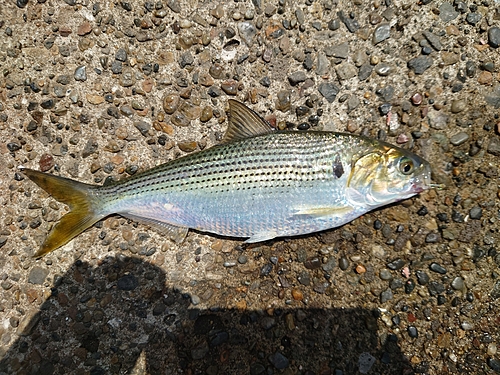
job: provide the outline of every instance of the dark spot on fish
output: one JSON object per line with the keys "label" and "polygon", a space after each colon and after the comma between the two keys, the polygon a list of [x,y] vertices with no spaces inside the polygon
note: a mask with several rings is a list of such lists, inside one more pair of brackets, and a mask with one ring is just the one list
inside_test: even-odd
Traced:
{"label": "dark spot on fish", "polygon": [[337,155],[334,161],[332,166],[333,170],[333,174],[338,178],[340,178],[344,173],[344,169],[339,156]]}

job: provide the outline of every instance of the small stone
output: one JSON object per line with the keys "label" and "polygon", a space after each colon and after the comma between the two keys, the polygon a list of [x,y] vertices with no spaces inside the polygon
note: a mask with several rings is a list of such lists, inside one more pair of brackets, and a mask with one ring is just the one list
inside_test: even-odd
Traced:
{"label": "small stone", "polygon": [[464,143],[469,139],[469,135],[467,133],[463,132],[459,132],[451,137],[450,140],[450,141],[454,146],[458,146]]}
{"label": "small stone", "polygon": [[339,92],[339,88],[334,84],[329,82],[323,82],[319,85],[318,90],[323,97],[330,103],[334,101],[336,96]]}
{"label": "small stone", "polygon": [[193,65],[194,63],[194,58],[190,52],[189,51],[182,54],[181,55],[179,59],[179,65],[182,69],[189,65]]}
{"label": "small stone", "polygon": [[55,164],[53,156],[49,154],[46,153],[42,155],[39,161],[40,170],[43,172],[46,172],[50,170]]}
{"label": "small stone", "polygon": [[81,25],[78,26],[77,33],[79,36],[83,36],[88,34],[92,31],[92,27],[90,23],[88,21],[84,21]]}
{"label": "small stone", "polygon": [[333,57],[345,59],[348,57],[349,53],[349,43],[345,42],[338,45],[331,46],[327,46],[324,51],[327,57]]}
{"label": "small stone", "polygon": [[384,268],[379,271],[379,275],[380,279],[385,280],[387,281],[392,279],[393,278],[391,272],[387,269]]}
{"label": "small stone", "polygon": [[148,123],[144,121],[141,121],[134,123],[134,125],[140,132],[144,137],[147,137],[149,135],[149,131],[151,128],[151,124]]}
{"label": "small stone", "polygon": [[390,37],[390,33],[391,27],[389,23],[384,23],[377,26],[373,34],[372,43],[375,45],[389,38]]}
{"label": "small stone", "polygon": [[348,269],[350,264],[348,259],[345,257],[341,257],[339,261],[339,265],[340,269],[345,271],[346,270]]}
{"label": "small stone", "polygon": [[181,150],[188,153],[196,150],[198,145],[197,142],[193,141],[186,141],[182,142],[178,142],[177,145],[179,148]]}
{"label": "small stone", "polygon": [[429,269],[435,272],[442,274],[446,274],[447,272],[447,270],[439,264],[434,262],[432,262],[429,267]]}
{"label": "small stone", "polygon": [[233,96],[237,94],[238,90],[238,82],[234,80],[229,80],[227,81],[226,81],[221,84],[221,88],[227,95],[231,95]]}
{"label": "small stone", "polygon": [[131,274],[129,274],[122,276],[117,282],[117,286],[119,290],[130,291],[134,290],[135,289],[139,286],[139,282],[135,276]]}
{"label": "small stone", "polygon": [[301,301],[303,300],[303,293],[297,288],[293,288],[291,293],[294,300]]}
{"label": "small stone", "polygon": [[74,76],[75,80],[80,81],[86,81],[87,79],[86,70],[86,66],[81,66],[77,67],[74,73]]}
{"label": "small stone", "polygon": [[168,114],[173,114],[177,109],[178,108],[180,99],[178,95],[174,94],[167,94],[163,99],[163,107],[164,111]]}
{"label": "small stone", "polygon": [[346,14],[342,11],[339,11],[337,14],[340,20],[344,23],[347,28],[351,33],[355,33],[360,27],[358,22],[355,18],[351,18],[350,16]]}
{"label": "small stone", "polygon": [[47,269],[40,267],[37,266],[32,269],[29,274],[28,278],[28,282],[32,284],[36,284],[41,285],[45,280],[49,272]]}
{"label": "small stone", "polygon": [[409,337],[413,338],[417,338],[418,336],[418,331],[416,327],[412,326],[408,326],[407,330]]}
{"label": "small stone", "polygon": [[357,68],[352,64],[346,62],[341,64],[337,65],[335,69],[339,80],[347,80],[351,78],[357,76],[358,72]]}
{"label": "small stone", "polygon": [[500,156],[500,140],[497,136],[492,136],[488,145],[487,152],[491,154],[496,156]]}
{"label": "small stone", "polygon": [[128,57],[127,53],[124,49],[120,48],[116,53],[115,55],[115,59],[119,61],[124,62],[126,61]]}
{"label": "small stone", "polygon": [[445,2],[440,5],[439,10],[439,16],[443,22],[447,23],[455,19],[459,14],[455,9],[453,5],[447,2]]}
{"label": "small stone", "polygon": [[414,74],[423,74],[426,70],[432,66],[433,62],[433,61],[432,57],[428,56],[419,56],[408,61],[408,67],[416,73]]}
{"label": "small stone", "polygon": [[104,100],[105,100],[103,96],[95,94],[87,94],[86,97],[87,101],[91,104],[96,105],[98,105],[104,102]]}
{"label": "small stone", "polygon": [[463,111],[466,107],[467,103],[465,99],[461,99],[457,100],[452,100],[451,107],[451,112],[454,113],[459,113]]}
{"label": "small stone", "polygon": [[471,219],[477,220],[481,219],[482,215],[482,208],[478,206],[474,206],[476,207],[472,207],[469,212],[469,215]]}
{"label": "small stone", "polygon": [[442,49],[442,45],[439,37],[433,33],[427,30],[426,30],[422,33],[432,47],[433,48],[438,51],[439,51]]}
{"label": "small stone", "polygon": [[456,290],[463,290],[465,285],[464,282],[464,280],[460,277],[455,277],[451,283],[452,288]]}
{"label": "small stone", "polygon": [[277,96],[276,105],[276,109],[281,111],[283,112],[287,112],[290,110],[291,106],[291,94],[289,91],[285,90],[286,91],[282,91],[278,92]]}
{"label": "small stone", "polygon": [[420,93],[416,93],[411,97],[411,101],[413,105],[418,106],[422,103],[423,97]]}
{"label": "small stone", "polygon": [[373,70],[373,66],[369,63],[365,63],[359,68],[358,77],[361,81],[363,81],[367,79],[371,74]]}
{"label": "small stone", "polygon": [[376,362],[376,358],[369,353],[368,352],[364,352],[362,353],[361,353],[358,360],[359,372],[362,374],[368,374],[375,363]]}
{"label": "small stone", "polygon": [[477,82],[483,85],[491,85],[493,80],[493,76],[491,72],[485,70],[480,73],[477,80],[479,81]]}
{"label": "small stone", "polygon": [[203,108],[201,112],[200,119],[201,122],[205,122],[209,121],[212,117],[213,115],[213,111],[211,107],[207,106]]}
{"label": "small stone", "polygon": [[257,30],[254,24],[250,22],[242,22],[238,23],[238,28],[239,34],[241,38],[245,43],[248,47],[251,47],[253,43],[254,38],[257,34]]}
{"label": "small stone", "polygon": [[296,71],[288,76],[288,79],[291,85],[294,86],[298,84],[299,83],[304,82],[307,78],[306,73],[303,71]]}
{"label": "small stone", "polygon": [[426,285],[429,281],[430,279],[427,273],[423,271],[418,270],[415,274],[416,274],[417,280],[420,285]]}
{"label": "small stone", "polygon": [[96,152],[98,148],[98,144],[96,139],[92,137],[88,140],[88,141],[86,145],[82,151],[82,157],[85,158]]}
{"label": "small stone", "polygon": [[380,296],[380,302],[383,303],[387,302],[388,301],[393,299],[393,294],[391,289],[387,289],[381,293]]}
{"label": "small stone", "polygon": [[498,373],[500,373],[500,359],[492,358],[488,358],[487,363],[488,366],[494,371]]}
{"label": "small stone", "polygon": [[491,27],[488,31],[488,41],[490,46],[494,48],[496,48],[500,47],[500,28],[495,26],[496,27]]}
{"label": "small stone", "polygon": [[275,353],[269,356],[269,362],[278,370],[287,368],[289,365],[289,359],[279,352],[275,352]]}
{"label": "small stone", "polygon": [[481,14],[477,13],[468,13],[466,17],[466,21],[473,26],[480,22],[482,18]]}

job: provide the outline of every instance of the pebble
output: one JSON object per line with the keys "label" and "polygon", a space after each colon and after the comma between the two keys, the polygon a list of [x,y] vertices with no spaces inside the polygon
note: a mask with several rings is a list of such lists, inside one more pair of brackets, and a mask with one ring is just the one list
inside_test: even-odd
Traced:
{"label": "pebble", "polygon": [[469,135],[467,133],[463,132],[460,132],[450,137],[450,141],[454,146],[458,146],[464,143],[469,139]]}
{"label": "pebble", "polygon": [[392,72],[393,71],[392,66],[386,63],[380,63],[376,65],[374,69],[376,73],[380,76],[385,76],[383,77],[390,75]]}
{"label": "pebble", "polygon": [[196,141],[185,141],[181,142],[178,142],[177,145],[181,151],[188,153],[191,152],[195,151],[197,149],[198,145]]}
{"label": "pebble", "polygon": [[289,362],[288,358],[283,355],[283,354],[279,352],[275,352],[275,353],[269,356],[268,359],[271,364],[277,369],[279,370],[287,368],[289,366]]}
{"label": "pebble", "polygon": [[365,352],[361,353],[358,360],[359,372],[362,374],[368,374],[370,371],[372,367],[376,362],[376,358],[369,353],[368,352]]}
{"label": "pebble", "polygon": [[303,71],[298,71],[294,72],[288,76],[288,80],[293,87],[299,83],[304,82],[307,78],[306,73]]}
{"label": "pebble", "polygon": [[179,103],[180,99],[178,95],[174,94],[167,94],[163,99],[163,108],[166,113],[171,115],[172,114],[176,111],[179,105]]}
{"label": "pebble", "polygon": [[455,277],[452,281],[451,284],[452,288],[456,290],[463,290],[465,285],[463,278],[459,277]]}
{"label": "pebble", "polygon": [[447,272],[447,270],[439,264],[438,263],[432,262],[429,267],[429,269],[437,273],[444,274],[448,273]]}
{"label": "pebble", "polygon": [[416,73],[414,74],[422,74],[433,65],[433,58],[429,56],[419,56],[408,61],[408,67]]}
{"label": "pebble", "polygon": [[433,33],[427,30],[424,30],[422,34],[433,48],[438,51],[439,51],[442,49],[442,45],[439,37]]}
{"label": "pebble", "polygon": [[346,270],[349,268],[350,264],[349,260],[345,257],[341,257],[339,261],[339,267],[340,269],[345,271]]}
{"label": "pebble", "polygon": [[383,280],[387,281],[392,279],[393,278],[391,272],[387,269],[381,269],[379,272],[379,277]]}
{"label": "pebble", "polygon": [[447,23],[455,19],[459,14],[455,9],[453,5],[448,2],[443,2],[439,7],[439,16],[443,22]]}
{"label": "pebble", "polygon": [[468,13],[466,17],[466,21],[473,26],[474,26],[481,21],[482,17],[481,14],[477,13]]}
{"label": "pebble", "polygon": [[86,70],[86,66],[81,66],[77,67],[74,73],[74,76],[75,80],[80,81],[86,81],[87,79]]}
{"label": "pebble", "polygon": [[482,208],[478,206],[475,206],[471,208],[469,212],[469,215],[471,219],[477,220],[481,219],[482,215]]}
{"label": "pebble", "polygon": [[452,100],[451,107],[451,112],[454,113],[459,113],[463,111],[466,107],[466,103],[467,104],[465,99],[459,99],[457,100]]}
{"label": "pebble", "polygon": [[319,85],[318,90],[323,97],[330,103],[332,103],[335,99],[336,95],[338,94],[340,90],[334,83],[328,82],[323,82]]}
{"label": "pebble", "polygon": [[416,274],[417,280],[420,285],[427,285],[430,279],[427,273],[423,271],[418,270],[415,274]]}
{"label": "pebble", "polygon": [[375,45],[389,38],[390,37],[390,33],[391,27],[389,23],[382,23],[375,28],[372,39],[372,43]]}
{"label": "pebble", "polygon": [[132,274],[127,274],[118,279],[117,284],[118,289],[121,290],[127,291],[131,291],[135,289],[139,286],[139,282],[137,278]]}
{"label": "pebble", "polygon": [[238,31],[241,38],[245,44],[249,47],[253,46],[253,41],[257,33],[257,29],[253,23],[249,22],[242,22],[238,23]]}
{"label": "pebble", "polygon": [[340,44],[331,46],[327,46],[324,50],[325,54],[329,57],[333,57],[345,59],[348,57],[349,53],[349,44],[346,42]]}
{"label": "pebble", "polygon": [[409,337],[413,338],[417,338],[418,336],[418,331],[416,327],[414,326],[408,326],[407,330]]}
{"label": "pebble", "polygon": [[387,302],[388,301],[393,299],[393,294],[391,289],[387,289],[381,293],[380,296],[380,302],[383,303]]}
{"label": "pebble", "polygon": [[351,33],[355,33],[360,27],[359,23],[358,22],[354,17],[352,18],[346,14],[342,11],[338,12],[339,19],[344,23],[347,28]]}
{"label": "pebble", "polygon": [[496,27],[491,27],[488,31],[488,42],[491,47],[496,48],[500,47],[500,28],[495,26]]}
{"label": "pebble", "polygon": [[32,284],[36,284],[39,285],[43,284],[45,280],[49,273],[50,272],[46,269],[38,266],[34,266],[31,270],[28,276],[28,282]]}
{"label": "pebble", "polygon": [[500,359],[492,358],[488,358],[487,363],[488,366],[494,371],[498,373],[500,373]]}
{"label": "pebble", "polygon": [[335,69],[339,80],[344,81],[356,76],[358,72],[357,68],[352,64],[346,62],[341,64],[337,65]]}

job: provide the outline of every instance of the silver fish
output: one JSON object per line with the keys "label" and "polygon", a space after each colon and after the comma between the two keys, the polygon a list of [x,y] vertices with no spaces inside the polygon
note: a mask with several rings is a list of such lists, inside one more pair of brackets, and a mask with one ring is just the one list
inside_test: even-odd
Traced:
{"label": "silver fish", "polygon": [[68,205],[71,209],[52,229],[35,256],[41,256],[63,245],[98,221],[112,214],[117,214],[151,226],[179,242],[184,239],[189,228],[225,236],[247,238],[246,243],[265,241],[278,237],[306,234],[340,226],[375,208],[408,198],[434,186],[431,182],[431,169],[429,163],[411,152],[380,141],[344,133],[312,131],[274,131],[264,119],[240,102],[229,99],[229,121],[227,133],[220,145],[176,159],[108,186],[95,186],[21,167],[24,174],[58,200]]}

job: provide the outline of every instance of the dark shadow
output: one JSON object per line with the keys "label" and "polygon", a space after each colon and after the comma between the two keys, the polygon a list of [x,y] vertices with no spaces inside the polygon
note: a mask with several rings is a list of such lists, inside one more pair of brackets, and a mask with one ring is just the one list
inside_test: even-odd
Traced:
{"label": "dark shadow", "polygon": [[388,337],[382,345],[377,332],[376,312],[362,309],[294,309],[269,311],[229,310],[214,308],[203,310],[190,308],[191,296],[166,287],[164,271],[142,259],[126,257],[119,258],[107,257],[95,269],[84,262],[77,261],[63,277],[57,280],[50,296],[32,320],[19,329],[24,330],[0,362],[0,373],[15,374],[130,374],[142,353],[145,364],[145,374],[268,374],[281,373],[284,367],[294,374],[358,374],[360,357],[374,361],[369,374],[414,374],[411,366],[401,353],[395,336]]}

